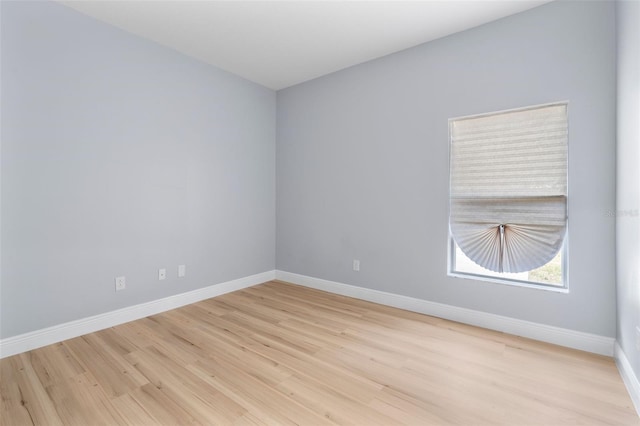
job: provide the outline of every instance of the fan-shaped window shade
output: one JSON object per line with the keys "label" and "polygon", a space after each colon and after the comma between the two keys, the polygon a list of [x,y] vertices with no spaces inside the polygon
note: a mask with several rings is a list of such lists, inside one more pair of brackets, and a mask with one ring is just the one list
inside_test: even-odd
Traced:
{"label": "fan-shaped window shade", "polygon": [[548,263],[561,249],[566,227],[567,164],[567,104],[556,104],[545,106],[450,120],[451,151],[450,158],[450,227],[453,238],[465,255],[484,268],[498,272],[523,272],[532,270]]}

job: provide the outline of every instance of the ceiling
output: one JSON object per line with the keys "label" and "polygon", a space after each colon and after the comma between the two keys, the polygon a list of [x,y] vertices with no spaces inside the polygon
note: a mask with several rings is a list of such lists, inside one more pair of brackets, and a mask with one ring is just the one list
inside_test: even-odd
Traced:
{"label": "ceiling", "polygon": [[60,0],[66,5],[83,13],[137,35],[151,40],[275,90],[285,88],[348,67],[544,4],[551,0],[464,0],[398,1],[267,1],[207,1],[175,0],[171,1],[149,0],[76,1]]}

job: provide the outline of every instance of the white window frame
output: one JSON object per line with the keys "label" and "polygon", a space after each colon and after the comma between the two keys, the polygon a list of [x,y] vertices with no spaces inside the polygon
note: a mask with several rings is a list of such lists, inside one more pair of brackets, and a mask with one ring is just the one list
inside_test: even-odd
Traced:
{"label": "white window frame", "polygon": [[[562,283],[558,285],[525,280],[520,280],[511,278],[460,271],[456,270],[456,249],[457,245],[453,237],[450,227],[448,225],[447,274],[450,277],[468,279],[506,285],[543,290],[562,293],[569,293],[568,255],[569,249],[569,231],[570,227],[569,218],[569,164],[567,164],[567,214],[566,231],[561,250],[561,269]],[[451,155],[451,121],[459,120],[465,118],[476,118],[510,112],[514,112],[536,108],[558,105],[566,105],[568,113],[569,101],[560,101],[551,103],[542,104],[478,114],[456,117],[449,119],[448,141],[449,159]],[[449,160],[449,186],[451,177],[451,164]],[[569,126],[569,118],[567,114],[567,126]],[[449,221],[449,214],[446,219]]]}

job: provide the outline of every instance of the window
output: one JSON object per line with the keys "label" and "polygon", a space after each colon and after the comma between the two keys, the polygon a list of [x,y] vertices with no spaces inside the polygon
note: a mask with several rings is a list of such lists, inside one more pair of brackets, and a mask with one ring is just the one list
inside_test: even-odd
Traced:
{"label": "window", "polygon": [[450,132],[450,273],[504,282],[561,288],[566,288],[565,257],[567,218],[567,147],[568,131],[566,102],[449,120]]}

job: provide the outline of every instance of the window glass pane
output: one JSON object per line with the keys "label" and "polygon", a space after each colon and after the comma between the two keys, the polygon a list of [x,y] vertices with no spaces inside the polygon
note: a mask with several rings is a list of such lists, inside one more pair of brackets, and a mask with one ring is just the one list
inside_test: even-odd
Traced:
{"label": "window glass pane", "polygon": [[468,258],[454,242],[455,248],[453,267],[453,272],[496,278],[501,279],[543,284],[558,287],[563,287],[562,256],[564,250],[560,250],[558,254],[549,262],[541,267],[528,272],[516,273],[502,273],[491,271],[480,266]]}

